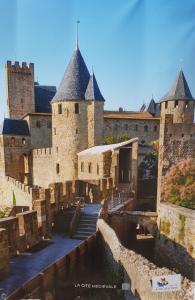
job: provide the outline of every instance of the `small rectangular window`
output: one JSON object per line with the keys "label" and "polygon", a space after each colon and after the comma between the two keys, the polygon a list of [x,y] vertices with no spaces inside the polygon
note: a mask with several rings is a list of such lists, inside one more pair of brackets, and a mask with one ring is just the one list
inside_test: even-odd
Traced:
{"label": "small rectangular window", "polygon": [[79,104],[77,103],[75,103],[75,114],[79,114]]}
{"label": "small rectangular window", "polygon": [[54,128],[54,135],[56,135],[56,128]]}
{"label": "small rectangular window", "polygon": [[58,104],[58,114],[62,114],[62,104]]}
{"label": "small rectangular window", "polygon": [[56,165],[56,173],[59,174],[60,172],[60,167],[58,162]]}

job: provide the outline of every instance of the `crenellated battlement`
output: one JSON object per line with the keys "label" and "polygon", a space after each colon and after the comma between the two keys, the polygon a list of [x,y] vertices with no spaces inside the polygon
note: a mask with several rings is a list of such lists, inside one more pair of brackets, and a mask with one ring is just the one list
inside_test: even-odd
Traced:
{"label": "crenellated battlement", "polygon": [[34,64],[32,63],[27,64],[26,62],[22,62],[20,65],[20,62],[16,61],[13,64],[12,61],[7,61],[5,67],[7,68],[8,72],[19,73],[23,73],[27,74],[27,73],[31,74],[34,73]]}
{"label": "crenellated battlement", "polygon": [[47,156],[50,155],[48,156],[52,155],[52,148],[36,148],[38,149],[33,149],[32,154],[33,152],[33,157],[37,157],[35,158]]}
{"label": "crenellated battlement", "polygon": [[16,187],[24,192],[29,194],[30,195],[34,194],[33,193],[34,188],[31,187],[26,185],[19,181],[9,176],[5,176],[5,180],[10,183],[14,185]]}

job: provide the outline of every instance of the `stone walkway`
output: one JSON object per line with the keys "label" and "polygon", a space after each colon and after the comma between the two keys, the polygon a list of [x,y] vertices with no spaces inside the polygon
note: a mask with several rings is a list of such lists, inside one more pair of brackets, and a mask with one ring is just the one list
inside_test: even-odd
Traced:
{"label": "stone walkway", "polygon": [[[10,263],[10,271],[9,276],[4,279],[5,280],[0,281],[0,297],[2,293],[5,293],[7,296],[17,288],[21,286],[27,281],[33,278],[38,273],[49,265],[51,264],[68,253],[82,242],[81,240],[71,239],[67,237],[61,236],[63,235],[54,234],[51,242],[47,246],[40,250],[34,251],[29,251],[22,254],[18,256],[11,258]],[[97,204],[93,204],[91,205],[87,205],[81,210],[85,213],[92,214],[97,214],[101,206]]]}

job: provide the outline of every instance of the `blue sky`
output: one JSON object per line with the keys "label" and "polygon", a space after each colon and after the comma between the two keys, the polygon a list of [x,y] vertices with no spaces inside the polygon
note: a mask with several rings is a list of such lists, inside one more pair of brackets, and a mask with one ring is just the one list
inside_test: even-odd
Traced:
{"label": "blue sky", "polygon": [[155,100],[159,100],[169,89],[181,67],[184,71],[192,93],[195,97],[195,70],[194,66],[195,56],[195,0],[189,0],[70,0],[0,0],[0,92],[1,108],[0,119],[4,116],[6,103],[4,73],[4,65],[6,60],[31,62],[35,63],[35,76],[41,84],[59,85],[67,64],[76,44],[76,21],[78,17],[81,22],[79,28],[79,46],[86,63],[91,72],[92,65],[102,93],[106,100],[105,109],[116,109],[120,106],[128,110],[136,110],[145,102],[149,101],[153,94]]}

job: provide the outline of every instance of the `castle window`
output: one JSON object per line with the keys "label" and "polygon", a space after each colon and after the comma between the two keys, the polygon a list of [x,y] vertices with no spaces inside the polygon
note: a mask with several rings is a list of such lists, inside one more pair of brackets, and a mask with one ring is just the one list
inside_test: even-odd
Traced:
{"label": "castle window", "polygon": [[13,136],[11,139],[11,145],[15,145],[15,138]]}
{"label": "castle window", "polygon": [[56,165],[56,173],[59,174],[60,172],[60,166],[58,162]]}
{"label": "castle window", "polygon": [[22,144],[25,145],[26,143],[26,139],[24,137],[22,140]]}
{"label": "castle window", "polygon": [[125,124],[124,127],[124,128],[127,132],[128,128],[128,124]]}
{"label": "castle window", "polygon": [[97,175],[99,175],[99,165],[97,163]]}
{"label": "castle window", "polygon": [[56,153],[58,153],[58,147],[56,147]]}
{"label": "castle window", "polygon": [[51,121],[47,121],[47,128],[51,128]]}
{"label": "castle window", "polygon": [[54,135],[56,135],[56,128],[54,128]]}
{"label": "castle window", "polygon": [[62,114],[62,104],[58,104],[58,114]]}
{"label": "castle window", "polygon": [[182,134],[182,137],[184,137],[184,134]]}
{"label": "castle window", "polygon": [[39,120],[37,120],[36,123],[36,127],[39,128],[41,127],[41,124]]}
{"label": "castle window", "polygon": [[84,162],[81,162],[81,172],[84,172]]}
{"label": "castle window", "polygon": [[25,103],[24,102],[23,98],[21,98],[21,104]]}
{"label": "castle window", "polygon": [[156,132],[158,128],[158,126],[156,124],[154,127],[154,131]]}
{"label": "castle window", "polygon": [[187,100],[185,106],[186,109],[189,108],[189,102]]}
{"label": "castle window", "polygon": [[144,127],[144,131],[147,132],[148,132],[148,125],[145,125]]}
{"label": "castle window", "polygon": [[88,165],[88,171],[90,174],[92,170],[92,166],[91,161]]}
{"label": "castle window", "polygon": [[165,109],[169,108],[168,107],[168,101],[166,101],[165,104]]}
{"label": "castle window", "polygon": [[79,104],[77,103],[75,103],[75,114],[79,114]]}
{"label": "castle window", "polygon": [[175,103],[175,108],[178,108],[178,100],[176,100]]}
{"label": "castle window", "polygon": [[76,129],[76,134],[78,134],[78,129]]}
{"label": "castle window", "polygon": [[138,125],[136,123],[135,127],[135,131],[138,131]]}

